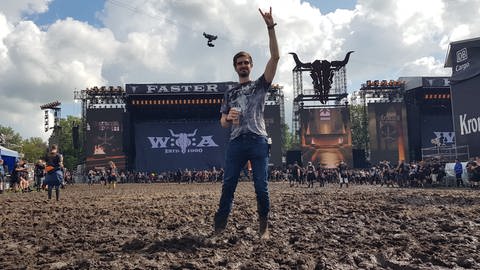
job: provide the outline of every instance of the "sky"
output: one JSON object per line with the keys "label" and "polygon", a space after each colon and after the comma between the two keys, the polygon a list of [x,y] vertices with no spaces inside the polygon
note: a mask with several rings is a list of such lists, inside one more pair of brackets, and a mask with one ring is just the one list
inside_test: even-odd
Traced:
{"label": "sky", "polygon": [[[254,59],[253,79],[260,76],[269,57],[267,30],[257,8],[267,10],[271,5],[277,26],[276,31],[281,57],[274,82],[283,86],[286,98],[286,122],[291,125],[292,93],[292,69],[295,64],[288,52],[296,52],[305,63],[316,59],[341,60],[348,51],[354,51],[347,66],[347,86],[349,92],[358,90],[366,80],[388,80],[406,76],[449,76],[452,70],[443,67],[449,42],[480,36],[480,0],[309,0],[230,0],[91,0],[85,1],[63,0],[17,0],[0,2],[0,125],[11,127],[24,138],[37,137],[47,139],[50,133],[44,132],[43,113],[39,106],[59,99],[62,104],[62,115],[81,115],[81,106],[73,101],[73,91],[96,86],[123,86],[127,83],[173,83],[238,81],[231,64],[232,55],[241,50],[249,51]],[[218,35],[214,48],[207,47],[202,32]]]}

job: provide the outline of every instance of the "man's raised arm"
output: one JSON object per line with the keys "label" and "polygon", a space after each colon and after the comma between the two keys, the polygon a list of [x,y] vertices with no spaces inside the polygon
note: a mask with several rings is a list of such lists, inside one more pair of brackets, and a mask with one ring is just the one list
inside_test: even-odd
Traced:
{"label": "man's raised arm", "polygon": [[280,57],[279,52],[277,41],[274,28],[276,24],[273,19],[272,14],[272,9],[270,6],[270,12],[263,13],[260,8],[259,11],[263,18],[267,26],[269,38],[270,59],[268,61],[264,73],[264,77],[266,81],[271,83],[273,81],[276,71],[278,62]]}

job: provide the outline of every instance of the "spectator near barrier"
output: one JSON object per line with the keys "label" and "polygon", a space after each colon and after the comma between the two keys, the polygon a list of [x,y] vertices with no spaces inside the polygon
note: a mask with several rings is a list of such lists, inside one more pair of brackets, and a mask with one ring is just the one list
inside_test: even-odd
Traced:
{"label": "spectator near barrier", "polygon": [[467,165],[467,170],[470,174],[469,179],[471,181],[472,185],[472,187],[477,188],[479,187],[480,177],[480,157],[476,157],[475,160],[471,160]]}
{"label": "spectator near barrier", "polygon": [[456,180],[456,186],[459,187],[461,186],[464,187],[464,184],[462,179],[463,167],[463,166],[459,160],[460,159],[455,159],[455,164],[454,169]]}
{"label": "spectator near barrier", "polygon": [[5,188],[5,179],[7,170],[6,169],[4,165],[4,162],[1,158],[0,161],[0,194],[3,193],[3,192]]}
{"label": "spectator near barrier", "polygon": [[36,164],[35,163],[34,172],[35,186],[37,191],[40,191],[42,187],[43,182],[45,175],[45,164],[43,160],[38,160]]}

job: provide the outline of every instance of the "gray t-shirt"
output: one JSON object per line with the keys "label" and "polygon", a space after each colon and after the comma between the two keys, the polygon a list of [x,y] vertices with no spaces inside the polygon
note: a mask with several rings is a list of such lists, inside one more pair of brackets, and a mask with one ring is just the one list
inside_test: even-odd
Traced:
{"label": "gray t-shirt", "polygon": [[241,110],[240,125],[232,125],[231,130],[230,140],[234,139],[240,135],[251,132],[263,136],[267,136],[264,118],[264,111],[266,94],[271,84],[265,80],[263,75],[255,81],[251,81],[247,83],[239,84],[235,87],[225,92],[224,99],[220,110],[222,114],[228,114],[230,108],[239,107]]}

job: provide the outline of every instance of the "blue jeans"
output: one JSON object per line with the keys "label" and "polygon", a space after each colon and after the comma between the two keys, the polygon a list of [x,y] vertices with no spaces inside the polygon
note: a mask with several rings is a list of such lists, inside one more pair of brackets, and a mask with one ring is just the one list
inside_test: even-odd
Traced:
{"label": "blue jeans", "polygon": [[226,153],[226,159],[224,176],[219,208],[216,214],[216,219],[227,219],[231,211],[233,203],[234,195],[238,182],[241,169],[245,166],[249,159],[252,166],[254,186],[257,200],[257,210],[260,217],[267,217],[270,209],[268,186],[268,180],[267,176],[268,170],[269,151],[266,137],[251,133],[243,134],[231,141],[229,143]]}
{"label": "blue jeans", "polygon": [[63,181],[63,171],[61,170],[55,170],[57,171],[47,174],[45,177],[44,183],[48,186],[50,190],[50,187],[58,187],[62,185]]}

